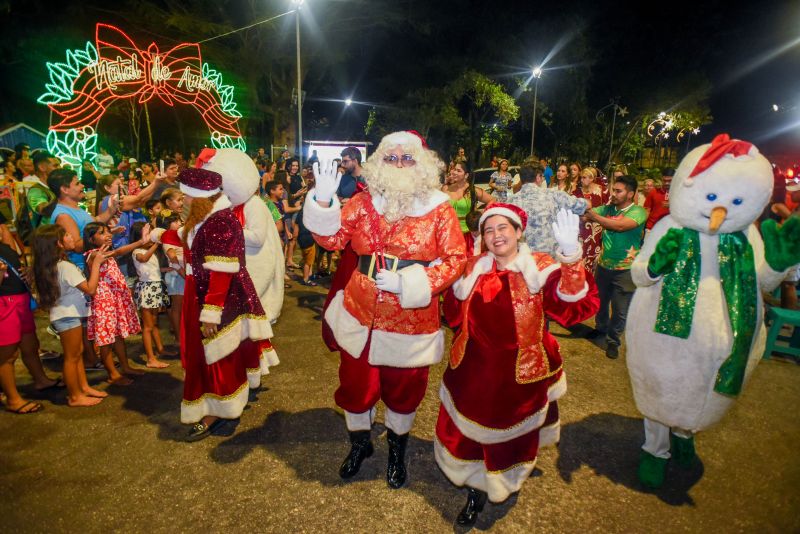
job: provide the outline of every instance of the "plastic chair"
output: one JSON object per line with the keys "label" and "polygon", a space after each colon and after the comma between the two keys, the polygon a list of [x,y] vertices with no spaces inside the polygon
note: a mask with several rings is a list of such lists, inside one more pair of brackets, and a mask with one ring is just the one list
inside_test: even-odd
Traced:
{"label": "plastic chair", "polygon": [[[800,310],[790,310],[777,307],[770,307],[767,316],[771,323],[768,331],[765,350],[763,359],[769,359],[773,352],[778,352],[796,357],[800,357]],[[784,325],[789,325],[793,326],[793,334],[789,336],[784,336],[779,333]],[[778,341],[788,342],[788,345],[778,344]]]}

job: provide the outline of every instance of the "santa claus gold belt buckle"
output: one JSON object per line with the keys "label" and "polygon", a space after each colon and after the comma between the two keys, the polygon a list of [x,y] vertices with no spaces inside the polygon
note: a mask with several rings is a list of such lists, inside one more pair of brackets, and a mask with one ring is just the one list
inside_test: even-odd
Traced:
{"label": "santa claus gold belt buckle", "polygon": [[[399,261],[398,257],[393,255],[384,253],[382,255],[385,261],[385,268],[392,272],[396,272]],[[372,253],[369,268],[367,273],[367,277],[373,280],[375,279],[377,259],[378,255],[376,253]]]}

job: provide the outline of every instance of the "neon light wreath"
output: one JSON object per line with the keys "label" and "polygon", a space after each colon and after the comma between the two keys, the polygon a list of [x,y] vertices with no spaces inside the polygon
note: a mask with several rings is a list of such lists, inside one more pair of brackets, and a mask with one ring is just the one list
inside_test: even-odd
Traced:
{"label": "neon light wreath", "polygon": [[162,53],[154,42],[146,50],[140,49],[126,33],[110,24],[97,23],[95,44],[88,41],[84,49],[67,50],[65,63],[46,63],[51,78],[38,102],[47,105],[53,113],[46,141],[48,150],[77,169],[85,158],[95,162],[97,143],[96,126],[109,106],[115,101],[126,98],[138,98],[139,103],[147,102],[155,96],[168,105],[189,104],[200,112],[211,133],[211,145],[216,148],[234,147],[245,151],[246,146],[238,125],[240,115],[233,100],[233,86],[223,84],[221,74],[202,61],[198,43],[182,43]]}

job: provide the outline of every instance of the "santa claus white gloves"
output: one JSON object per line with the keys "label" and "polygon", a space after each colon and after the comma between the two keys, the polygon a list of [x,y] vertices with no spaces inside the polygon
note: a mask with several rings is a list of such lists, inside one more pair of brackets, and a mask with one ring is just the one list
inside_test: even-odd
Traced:
{"label": "santa claus white gloves", "polygon": [[552,223],[552,227],[554,236],[562,255],[569,258],[573,256],[578,252],[579,246],[579,216],[570,211],[561,208],[557,214],[556,221]]}
{"label": "santa claus white gloves", "polygon": [[328,162],[324,162],[322,166],[316,161],[313,165],[313,171],[315,179],[315,188],[312,198],[321,202],[330,202],[337,190],[342,176],[338,171],[338,163],[334,160]]}
{"label": "santa claus white gloves", "polygon": [[375,278],[376,287],[382,291],[391,292],[391,293],[400,294],[402,287],[401,277],[398,273],[383,269],[378,272]]}

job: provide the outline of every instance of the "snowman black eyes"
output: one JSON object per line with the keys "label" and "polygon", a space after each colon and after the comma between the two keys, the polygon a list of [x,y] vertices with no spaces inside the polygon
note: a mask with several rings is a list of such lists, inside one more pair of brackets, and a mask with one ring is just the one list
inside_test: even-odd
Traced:
{"label": "snowman black eyes", "polygon": [[740,205],[743,203],[743,199],[741,198],[736,198],[731,202],[735,205]]}
{"label": "snowman black eyes", "polygon": [[717,195],[713,193],[709,193],[706,197],[708,201],[714,201],[717,199]]}

